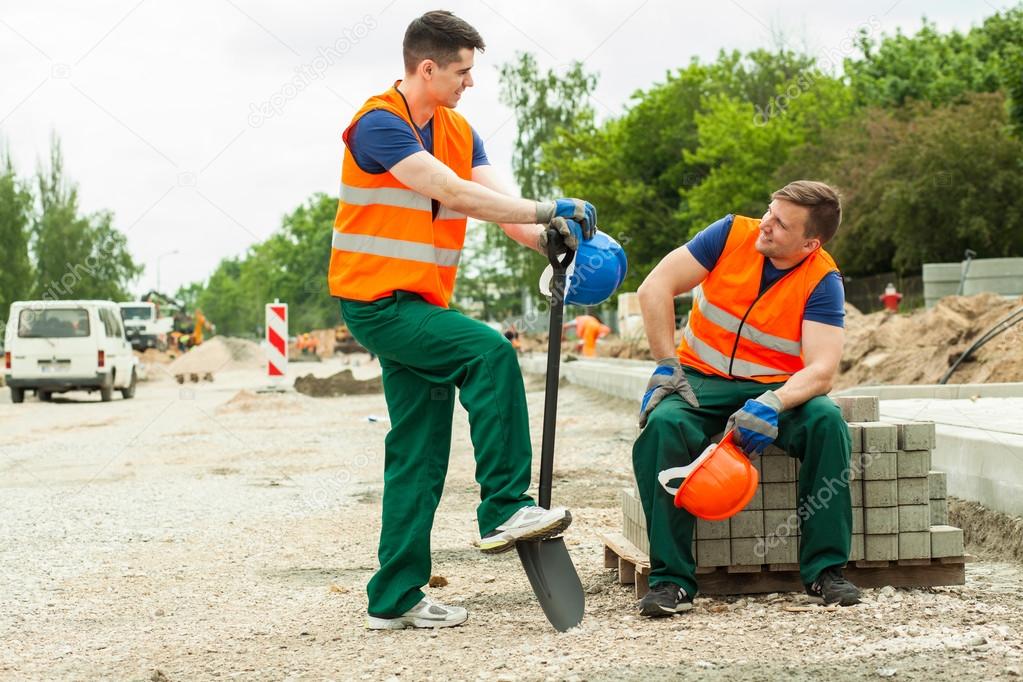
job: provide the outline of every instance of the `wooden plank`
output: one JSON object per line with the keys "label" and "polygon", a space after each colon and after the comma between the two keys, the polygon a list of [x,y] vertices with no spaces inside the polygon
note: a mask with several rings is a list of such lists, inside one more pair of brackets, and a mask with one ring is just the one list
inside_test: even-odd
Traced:
{"label": "wooden plank", "polygon": [[887,561],[877,561],[859,560],[854,563],[856,568],[887,568],[891,562]]}
{"label": "wooden plank", "polygon": [[[975,558],[967,555],[933,560],[926,563],[921,560],[905,560],[913,563],[878,562],[858,561],[846,566],[845,575],[855,584],[866,589],[890,585],[896,587],[926,587],[965,584],[965,563]],[[797,566],[791,570],[779,570],[786,565],[781,564],[774,567],[752,566],[733,566],[721,569],[710,567],[696,568],[701,595],[729,595],[804,591]],[[637,597],[642,597],[648,589],[649,559],[620,534],[609,533],[601,536],[607,549],[614,554],[620,572],[619,579],[621,584],[633,584]]]}
{"label": "wooden plank", "polygon": [[698,582],[700,593],[706,595],[724,595],[803,591],[803,587],[797,572],[782,572],[762,571],[758,573],[730,573],[726,571],[720,571],[700,578]]}
{"label": "wooden plank", "polygon": [[930,565],[932,561],[930,558],[920,558],[916,559],[900,559],[896,562],[898,566],[923,566]]}
{"label": "wooden plank", "polygon": [[634,584],[636,580],[636,575],[635,566],[627,559],[623,557],[619,557],[618,561],[619,579],[619,584],[625,585],[628,584]]}
{"label": "wooden plank", "polygon": [[635,584],[635,595],[637,599],[641,599],[649,590],[648,578],[646,575],[637,573]]}
{"label": "wooden plank", "polygon": [[607,547],[611,548],[618,557],[624,558],[637,567],[641,565],[648,568],[649,566],[649,559],[646,554],[637,548],[620,533],[606,533],[599,536]]}
{"label": "wooden plank", "polygon": [[799,571],[799,563],[781,563],[777,564],[768,564],[768,570],[773,571]]}
{"label": "wooden plank", "polygon": [[872,588],[890,585],[896,587],[924,587],[965,584],[965,564],[950,564],[932,563],[925,566],[894,566],[887,568],[863,569],[853,567],[845,571],[846,577],[860,587]]}
{"label": "wooden plank", "polygon": [[604,568],[617,568],[618,564],[618,557],[614,550],[609,545],[604,545]]}

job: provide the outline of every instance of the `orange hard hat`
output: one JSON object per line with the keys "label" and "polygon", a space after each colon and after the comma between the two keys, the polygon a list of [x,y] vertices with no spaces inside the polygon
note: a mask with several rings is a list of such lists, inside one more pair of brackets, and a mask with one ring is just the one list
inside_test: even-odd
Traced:
{"label": "orange hard hat", "polygon": [[[729,431],[719,444],[711,444],[689,465],[665,470],[659,473],[658,480],[667,492],[673,495],[675,507],[684,508],[695,516],[708,520],[721,520],[729,518],[743,509],[755,495],[759,480],[759,474],[748,458],[733,440],[733,432]],[[684,479],[677,489],[667,485],[669,481],[680,478]]]}

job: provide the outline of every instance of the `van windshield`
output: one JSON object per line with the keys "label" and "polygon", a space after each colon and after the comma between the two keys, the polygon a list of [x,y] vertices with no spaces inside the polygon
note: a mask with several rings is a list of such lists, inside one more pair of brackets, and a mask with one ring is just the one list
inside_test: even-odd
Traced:
{"label": "van windshield", "polygon": [[55,338],[90,337],[90,328],[88,312],[83,308],[72,307],[70,308],[57,308],[27,309],[21,311],[19,317],[18,337],[23,338]]}
{"label": "van windshield", "polygon": [[136,307],[121,307],[121,315],[123,320],[151,320],[152,316],[152,308],[144,306],[140,306]]}

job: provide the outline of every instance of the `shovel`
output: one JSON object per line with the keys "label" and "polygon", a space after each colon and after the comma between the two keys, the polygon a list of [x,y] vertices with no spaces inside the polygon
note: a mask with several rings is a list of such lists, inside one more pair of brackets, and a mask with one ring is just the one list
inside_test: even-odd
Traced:
{"label": "shovel", "polygon": [[[547,619],[557,631],[563,632],[580,624],[584,615],[585,597],[582,585],[563,539],[559,537],[537,541],[518,541],[516,547],[520,560]],[[550,509],[561,344],[566,275],[566,271],[574,256],[574,251],[568,250],[560,259],[555,255],[548,256],[554,273],[550,284],[551,304],[539,490],[539,506]],[[548,228],[548,242],[553,245],[563,240],[555,228]]]}

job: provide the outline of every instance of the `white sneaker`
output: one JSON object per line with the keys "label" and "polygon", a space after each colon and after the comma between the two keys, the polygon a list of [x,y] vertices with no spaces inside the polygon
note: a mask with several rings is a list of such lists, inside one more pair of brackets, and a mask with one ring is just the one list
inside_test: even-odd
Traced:
{"label": "white sneaker", "polygon": [[549,510],[533,505],[521,508],[495,530],[482,538],[479,547],[482,552],[492,554],[500,553],[511,549],[517,540],[541,540],[557,536],[570,526],[572,519],[571,514],[565,507],[555,507]]}
{"label": "white sneaker", "polygon": [[379,618],[371,615],[367,617],[366,628],[373,630],[399,630],[407,628],[432,628],[453,627],[461,624],[467,620],[468,614],[466,608],[438,604],[425,596],[420,602],[399,617],[391,618]]}

